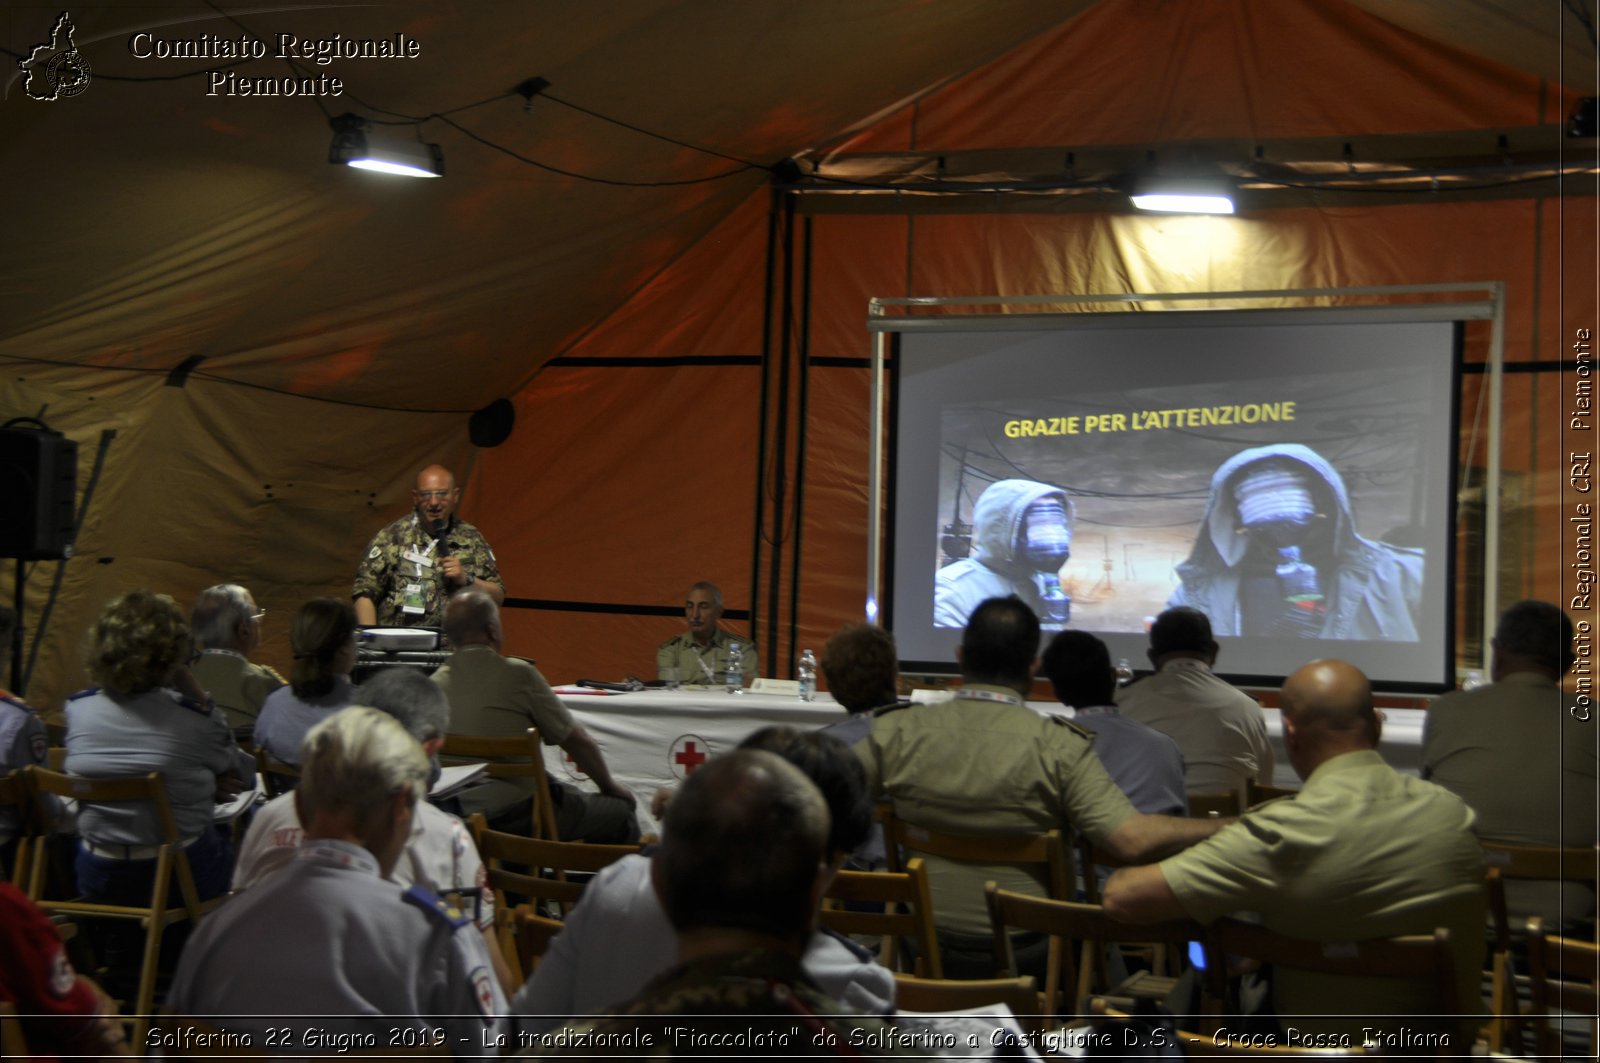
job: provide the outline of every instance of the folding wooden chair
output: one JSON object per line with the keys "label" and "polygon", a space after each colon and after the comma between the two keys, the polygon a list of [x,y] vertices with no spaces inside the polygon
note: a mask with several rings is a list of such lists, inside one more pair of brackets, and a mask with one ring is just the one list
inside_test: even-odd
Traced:
{"label": "folding wooden chair", "polygon": [[525,980],[535,972],[552,939],[563,929],[562,921],[539,914],[530,904],[518,904],[512,912],[513,933],[516,944],[516,961],[522,969],[521,979]]}
{"label": "folding wooden chair", "polygon": [[1247,783],[1246,800],[1246,808],[1252,808],[1266,801],[1272,800],[1283,797],[1292,797],[1299,793],[1298,788],[1282,787],[1258,783],[1252,780]]}
{"label": "folding wooden chair", "polygon": [[[1136,926],[1109,919],[1100,905],[1041,898],[1002,889],[989,882],[986,893],[996,950],[1005,959],[1002,974],[1015,974],[1010,945],[1011,931],[1022,930],[1045,934],[1061,941],[1061,961],[1047,972],[1043,1003],[1048,1014],[1065,1014],[1069,1019],[1086,1016],[1085,1003],[1093,990],[1090,979],[1094,965],[1083,961],[1090,953],[1115,943],[1178,943],[1201,939],[1204,931],[1196,922],[1179,920]],[[1073,993],[1069,1008],[1062,1012],[1060,994],[1063,985]],[[1126,996],[1131,988],[1127,984],[1106,988],[1111,995]],[[1081,958],[1074,962],[1074,952]]]}
{"label": "folding wooden chair", "polygon": [[[508,963],[519,953],[512,920],[514,905],[506,895],[516,894],[558,906],[564,916],[581,895],[588,879],[568,879],[571,873],[591,875],[627,855],[639,853],[640,845],[605,845],[529,838],[488,829],[486,818],[480,812],[469,819],[469,825],[486,870],[487,884],[495,893],[497,932]],[[527,971],[511,971],[518,981],[526,977]]]}
{"label": "folding wooden chair", "polygon": [[529,727],[524,734],[507,736],[476,736],[456,734],[446,735],[439,755],[458,761],[487,761],[485,772],[487,777],[497,779],[531,779],[533,792],[531,812],[532,836],[557,841],[559,836],[538,729]]}
{"label": "folding wooden chair", "polygon": [[[1359,979],[1389,978],[1413,980],[1427,988],[1424,1014],[1444,1018],[1462,1016],[1450,930],[1438,927],[1431,935],[1414,935],[1349,942],[1320,942],[1288,937],[1260,925],[1225,917],[1208,926],[1204,939],[1206,966],[1203,1011],[1216,1018],[1225,1015],[1230,958],[1244,958],[1271,965],[1279,972],[1286,968]],[[1448,1045],[1440,1048],[1439,1056],[1465,1055],[1470,1047],[1468,1039],[1452,1031]]]}
{"label": "folding wooden chair", "polygon": [[981,980],[950,980],[935,978],[921,978],[897,972],[896,977],[896,1008],[900,1011],[935,1013],[970,1010],[992,1005],[1003,1005],[1017,1018],[1024,1030],[1037,1034],[1050,1026],[1046,1016],[1039,1014],[1036,980],[1030,976]]}
{"label": "folding wooden chair", "polygon": [[21,769],[0,777],[0,809],[10,813],[17,823],[14,839],[14,848],[10,868],[0,864],[0,873],[14,886],[25,891],[29,881],[28,873],[34,837],[39,833],[35,825],[39,819],[27,777]]}
{"label": "folding wooden chair", "polygon": [[[1044,879],[1050,896],[1065,900],[1072,895],[1073,878],[1070,854],[1059,830],[1030,834],[963,835],[942,832],[912,824],[894,814],[893,809],[880,804],[879,812],[884,828],[886,858],[890,871],[903,871],[912,853],[935,857],[954,862],[988,865],[1014,865],[1039,871]],[[1051,940],[1047,965],[1053,968],[1061,961],[1057,954],[1060,942]],[[1000,956],[995,954],[996,970],[1000,970]]]}
{"label": "folding wooden chair", "polygon": [[1535,1023],[1537,1056],[1560,1058],[1565,1050],[1561,1020],[1556,1011],[1572,1013],[1569,1020],[1586,1022],[1588,1028],[1587,1055],[1569,1054],[1567,1058],[1595,1058],[1600,1048],[1596,1025],[1600,1007],[1600,945],[1554,935],[1547,935],[1541,919],[1534,917],[1527,922],[1528,954],[1532,996],[1532,1015]]}
{"label": "folding wooden chair", "polygon": [[[186,920],[197,922],[205,912],[220,903],[222,898],[201,902],[159,773],[104,779],[81,778],[30,765],[26,770],[33,792],[77,801],[81,805],[139,802],[153,805],[162,834],[156,849],[150,904],[142,906],[105,904],[46,896],[47,838],[42,835],[34,839],[29,895],[47,914],[136,921],[145,929],[145,941],[133,1021],[132,1044],[141,1045],[153,1005],[161,939],[167,926]],[[178,883],[178,904],[169,905],[170,886],[175,875]]]}
{"label": "folding wooden chair", "polygon": [[257,745],[251,748],[267,797],[274,798],[292,791],[301,775],[301,769],[296,765],[291,764],[276,757],[263,746]]}
{"label": "folding wooden chair", "polygon": [[[820,918],[823,926],[843,934],[882,935],[880,962],[892,970],[901,970],[899,941],[903,936],[915,942],[917,955],[913,973],[934,979],[943,978],[926,869],[920,857],[905,861],[905,871],[839,871],[824,896]],[[844,906],[848,904],[875,906],[870,911]]]}
{"label": "folding wooden chair", "polygon": [[[1178,960],[1183,951],[1172,952],[1160,939],[1151,939],[1147,946],[1137,946],[1128,951],[1130,955],[1139,956],[1149,969],[1134,979],[1124,979],[1119,984],[1118,995],[1164,1001],[1176,985]],[[1101,871],[1110,872],[1126,865],[1107,851],[1095,846],[1082,834],[1075,836],[1084,902],[1091,905],[1100,905]],[[1111,977],[1106,948],[1085,941],[1080,950],[1080,979],[1104,987],[1110,987]],[[1090,989],[1081,987],[1077,1000],[1085,1000]],[[1228,798],[1237,806],[1237,798],[1227,793]]]}
{"label": "folding wooden chair", "polygon": [[1518,974],[1514,959],[1516,946],[1526,941],[1523,928],[1514,924],[1508,909],[1505,884],[1521,882],[1582,882],[1595,892],[1600,885],[1600,847],[1551,848],[1518,846],[1484,842],[1490,916],[1492,921],[1491,980],[1492,1017],[1488,1034],[1490,1047],[1497,1051],[1514,1053],[1522,1051],[1520,1016],[1528,976]]}

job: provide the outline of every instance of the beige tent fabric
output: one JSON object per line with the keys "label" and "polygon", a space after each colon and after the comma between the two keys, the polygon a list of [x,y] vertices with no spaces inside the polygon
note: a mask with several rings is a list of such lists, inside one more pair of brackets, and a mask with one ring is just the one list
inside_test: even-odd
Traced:
{"label": "beige tent fabric", "polygon": [[[287,621],[308,596],[345,593],[366,536],[404,510],[415,469],[434,459],[456,467],[468,486],[461,512],[490,535],[514,598],[672,609],[694,578],[718,579],[736,610],[752,607],[768,173],[639,134],[546,100],[503,99],[451,115],[464,129],[545,164],[613,181],[711,181],[644,188],[594,183],[527,166],[434,118],[423,131],[446,152],[446,179],[400,183],[328,166],[326,116],[311,100],[207,97],[199,79],[142,80],[216,65],[134,60],[127,37],[159,16],[165,35],[239,32],[200,2],[159,10],[100,4],[70,12],[95,79],[83,95],[47,104],[23,98],[17,78],[0,77],[0,157],[6,168],[7,283],[0,286],[0,415],[39,415],[80,442],[82,487],[103,429],[117,430],[29,692],[47,711],[84,682],[78,642],[101,602],[142,585],[189,600],[219,580],[246,582],[269,609],[267,660],[285,667]],[[290,29],[306,37],[412,35],[423,47],[418,61],[335,63],[351,92],[328,108],[424,115],[487,99],[538,73],[553,95],[740,160],[767,164],[812,150],[927,150],[1486,129],[1562,119],[1583,84],[1540,85],[1549,71],[1503,54],[1517,11],[1549,10],[1548,30],[1527,19],[1532,54],[1571,38],[1553,0],[1477,0],[1474,18],[1454,20],[1455,0],[1374,6],[1335,0],[807,0],[617,0],[452,6],[407,2],[238,15],[256,33]],[[1591,203],[1430,204],[1276,212],[1212,227],[1111,216],[816,217],[810,352],[833,359],[866,357],[865,301],[873,295],[1090,291],[1501,278],[1510,286],[1510,356],[1554,358],[1563,334],[1594,315]],[[860,613],[865,567],[866,382],[861,368],[830,364],[812,369],[804,486],[782,498],[803,503],[799,586],[788,586],[794,529],[780,526],[780,616],[797,595],[803,645]],[[552,679],[648,672],[653,645],[681,628],[670,616],[509,608],[510,649],[537,657]],[[514,400],[518,428],[504,448],[474,453],[463,431],[468,413],[501,396]],[[1536,417],[1518,438],[1543,501],[1559,481]],[[55,10],[7,19],[5,47],[22,56],[48,32]],[[30,629],[56,566],[35,564],[28,588]],[[1550,562],[1532,557],[1524,586],[1547,593]],[[195,354],[204,358],[182,387],[167,387],[167,373]],[[238,69],[251,77],[288,72],[269,59]],[[760,635],[771,590],[763,546]],[[0,564],[0,597],[11,600],[10,563]],[[779,500],[769,465],[767,511]],[[1548,529],[1542,500],[1532,530]]]}

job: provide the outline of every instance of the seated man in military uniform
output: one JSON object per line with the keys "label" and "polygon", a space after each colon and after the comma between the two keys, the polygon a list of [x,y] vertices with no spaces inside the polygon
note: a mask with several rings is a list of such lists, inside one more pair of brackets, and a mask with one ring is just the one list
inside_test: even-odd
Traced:
{"label": "seated man in military uniform", "polygon": [[287,681],[270,666],[250,662],[249,655],[261,645],[261,616],[248,589],[235,584],[221,584],[203,590],[197,598],[189,620],[198,656],[189,669],[200,687],[208,692],[241,743],[250,741],[265,698]]}
{"label": "seated man in military uniform", "polygon": [[669,669],[682,683],[698,685],[722,685],[729,667],[730,655],[737,646],[742,680],[746,685],[757,673],[757,650],[753,640],[734,635],[720,626],[723,609],[723,594],[716,585],[707,581],[699,581],[688,590],[685,602],[686,631],[662,643],[657,651],[657,671],[659,679],[669,679]]}

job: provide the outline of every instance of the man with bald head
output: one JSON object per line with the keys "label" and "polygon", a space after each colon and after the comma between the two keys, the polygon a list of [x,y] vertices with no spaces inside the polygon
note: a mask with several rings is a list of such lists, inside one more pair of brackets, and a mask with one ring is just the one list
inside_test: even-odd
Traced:
{"label": "man with bald head", "polygon": [[454,591],[472,586],[484,592],[498,605],[506,597],[494,553],[478,529],[455,516],[461,493],[452,473],[441,465],[429,465],[419,473],[412,495],[413,511],[388,525],[374,537],[358,570],[352,593],[358,623],[369,626],[437,627],[441,623],[444,603]]}
{"label": "man with bald head", "polygon": [[[1476,1011],[1484,913],[1482,853],[1471,831],[1474,816],[1461,800],[1439,786],[1395,772],[1377,754],[1380,726],[1367,677],[1347,662],[1319,659],[1290,675],[1281,690],[1284,748],[1304,786],[1297,795],[1260,805],[1209,839],[1156,865],[1118,869],[1105,886],[1104,905],[1111,917],[1133,923],[1188,917],[1207,924],[1225,915],[1250,913],[1268,928],[1291,937],[1320,942],[1347,942],[1450,929],[1456,954],[1456,975],[1463,1012]],[[1371,1016],[1425,1013],[1426,986],[1382,978],[1339,978],[1280,968],[1274,978],[1275,1007],[1281,1024],[1309,1031],[1359,1035],[1362,1028],[1399,1030]]]}
{"label": "man with bald head", "polygon": [[[613,779],[601,749],[572,716],[531,661],[502,655],[502,634],[498,604],[486,591],[472,586],[453,594],[444,612],[444,632],[455,652],[431,678],[444,690],[450,705],[451,733],[475,736],[522,735],[530,727],[537,727],[543,744],[559,746],[600,790],[596,795],[551,780],[551,791],[560,839],[607,843],[633,843],[640,837],[632,792]],[[484,812],[494,829],[529,835],[534,827],[531,818],[532,779],[493,779],[460,795],[464,813]]]}

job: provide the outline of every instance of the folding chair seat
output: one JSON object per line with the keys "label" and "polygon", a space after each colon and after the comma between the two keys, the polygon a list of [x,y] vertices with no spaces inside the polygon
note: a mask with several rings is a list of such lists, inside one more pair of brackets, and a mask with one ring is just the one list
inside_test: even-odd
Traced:
{"label": "folding chair seat", "polygon": [[[1020,929],[1045,934],[1060,942],[1060,962],[1049,970],[1044,989],[1044,1009],[1050,1014],[1063,1014],[1069,1019],[1088,1015],[1086,1002],[1094,991],[1092,980],[1096,972],[1104,969],[1084,959],[1112,944],[1153,943],[1175,943],[1181,951],[1184,942],[1200,939],[1204,932],[1198,924],[1188,920],[1176,920],[1147,925],[1130,925],[1110,919],[1100,905],[1035,897],[999,888],[990,882],[986,891],[996,950],[1006,959],[1002,974],[1014,974],[1010,947],[1011,931]],[[1065,986],[1073,996],[1062,1009],[1061,989]],[[1103,987],[1113,995],[1127,995],[1122,986]]]}
{"label": "folding chair seat", "polygon": [[[485,867],[488,887],[495,892],[497,932],[508,963],[519,954],[512,914],[518,903],[514,897],[527,897],[535,907],[546,903],[564,915],[579,898],[590,876],[625,856],[641,852],[639,845],[608,845],[529,838],[488,829],[486,818],[480,813],[469,818],[469,825]],[[512,974],[519,982],[530,972],[513,970]]]}
{"label": "folding chair seat", "polygon": [[[1531,1013],[1535,1027],[1538,1056],[1552,1058],[1595,1058],[1600,1049],[1596,1025],[1600,1006],[1600,944],[1546,934],[1541,918],[1533,917],[1527,923],[1528,951],[1532,997]],[[1574,1053],[1566,1047],[1563,1025],[1576,1026],[1581,1023],[1587,1026],[1587,1042]],[[1556,1012],[1567,1012],[1565,1019]]]}
{"label": "folding chair seat", "polygon": [[[81,805],[132,802],[150,803],[155,809],[162,839],[154,848],[151,898],[147,905],[115,905],[49,895],[47,884],[46,836],[35,837],[31,861],[29,896],[48,914],[137,922],[144,931],[144,944],[136,998],[132,1010],[134,1017],[132,1043],[141,1044],[153,1005],[162,937],[166,927],[185,921],[196,922],[222,898],[202,902],[159,773],[115,778],[88,779],[33,766],[26,769],[33,792],[76,801]],[[176,903],[172,903],[171,888],[174,877],[179,888]]]}
{"label": "folding chair seat", "polygon": [[1038,1010],[1039,997],[1035,980],[1031,976],[982,980],[953,980],[917,977],[897,972],[896,977],[896,1007],[898,1011],[936,1013],[973,1010],[993,1005],[1003,1005],[1016,1017],[1025,1031],[1037,1034],[1049,1025]]}
{"label": "folding chair seat", "polygon": [[555,840],[559,838],[554,807],[538,728],[528,728],[523,734],[506,736],[476,736],[456,734],[446,734],[440,756],[457,761],[486,761],[485,775],[492,779],[531,779],[532,797],[530,816],[533,837]]}

